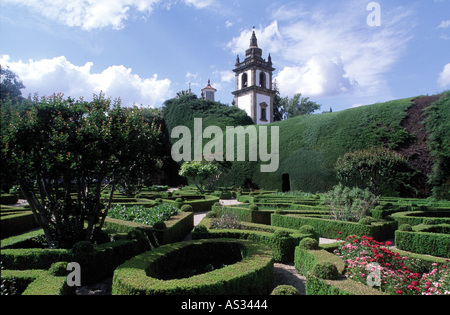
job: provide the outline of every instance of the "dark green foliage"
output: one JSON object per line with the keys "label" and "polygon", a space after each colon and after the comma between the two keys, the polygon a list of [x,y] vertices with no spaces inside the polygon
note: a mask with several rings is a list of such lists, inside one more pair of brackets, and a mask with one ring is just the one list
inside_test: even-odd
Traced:
{"label": "dark green foliage", "polygon": [[[163,116],[170,134],[175,127],[182,126],[187,126],[192,132],[194,129],[194,118],[203,118],[203,127],[212,126],[217,126],[225,130],[227,126],[245,126],[254,124],[251,118],[246,113],[246,112],[236,107],[197,98],[195,95],[186,95],[178,98],[168,100],[164,103],[163,112]],[[178,141],[175,139],[171,139],[172,143]]]}
{"label": "dark green foliage", "polygon": [[340,275],[338,271],[336,265],[328,262],[322,262],[324,263],[319,263],[315,265],[311,272],[316,277],[321,279],[330,280],[337,280],[341,278],[341,273]]}
{"label": "dark green foliage", "polygon": [[277,286],[272,292],[271,295],[287,295],[289,296],[294,295],[292,296],[300,295],[300,293],[295,287],[288,285],[279,285],[281,286]]}
{"label": "dark green foliage", "polygon": [[432,155],[435,159],[434,164],[433,171],[430,177],[430,182],[433,186],[433,194],[435,198],[450,200],[450,92],[445,92],[441,99],[434,103],[425,110],[426,116],[425,125],[430,135],[430,141],[428,145]]}
{"label": "dark green foliage", "polygon": [[317,240],[315,239],[309,238],[305,238],[299,243],[299,247],[303,249],[310,250],[316,250],[319,248],[319,244]]}

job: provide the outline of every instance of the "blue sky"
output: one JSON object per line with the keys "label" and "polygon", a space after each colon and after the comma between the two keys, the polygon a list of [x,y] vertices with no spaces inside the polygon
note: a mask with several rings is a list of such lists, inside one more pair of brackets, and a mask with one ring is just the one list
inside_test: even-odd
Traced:
{"label": "blue sky", "polygon": [[249,45],[251,32],[254,26],[265,59],[270,52],[276,69],[274,74],[282,96],[291,96],[300,92],[321,104],[324,111],[332,107],[334,111],[400,98],[437,93],[450,88],[450,0],[419,0],[413,1],[379,0],[380,26],[368,26],[368,15],[378,13],[368,9],[368,4],[375,1],[357,0],[336,1],[328,0],[304,1],[246,0],[3,0],[0,4],[0,63],[18,74],[26,86],[25,95],[37,93],[42,96],[62,91],[66,96],[91,98],[92,94],[102,91],[110,98],[120,97],[125,105],[134,104],[157,107],[181,90],[187,90],[190,82],[193,92],[199,95],[209,80],[217,90],[216,99],[230,105],[235,86],[233,70],[237,54],[242,58]]}

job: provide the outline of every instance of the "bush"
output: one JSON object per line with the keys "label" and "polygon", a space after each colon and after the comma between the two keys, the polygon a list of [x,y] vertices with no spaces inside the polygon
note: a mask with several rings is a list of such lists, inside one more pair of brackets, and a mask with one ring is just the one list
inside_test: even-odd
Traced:
{"label": "bush", "polygon": [[257,205],[253,204],[249,206],[249,209],[252,211],[258,211],[259,209],[259,207]]}
{"label": "bush", "polygon": [[[273,259],[271,251],[266,247],[246,241],[224,239],[226,240],[204,240],[179,243],[164,246],[135,257],[117,268],[114,275],[112,291],[113,295],[264,295],[269,293],[273,282]],[[189,267],[199,263],[208,263],[214,258],[235,255],[240,255],[242,260],[236,263],[214,271],[200,274],[185,279],[161,280],[164,274],[174,272],[180,267]]]}
{"label": "bush", "polygon": [[311,274],[320,279],[329,280],[337,280],[341,279],[341,274],[339,273],[335,264],[327,262],[320,262],[322,263],[317,263],[314,267]]}
{"label": "bush", "polygon": [[302,240],[301,240],[299,244],[299,247],[303,249],[310,250],[318,250],[319,248],[319,243],[316,239],[310,238],[306,238]]}
{"label": "bush", "polygon": [[271,295],[300,295],[300,293],[295,287],[288,285],[279,285],[281,286],[277,286],[272,292]]}
{"label": "bush", "polygon": [[370,210],[372,210],[377,204],[379,197],[377,197],[367,189],[365,190],[355,187],[351,189],[349,187],[345,187],[341,184],[339,184],[330,191],[325,194],[325,201],[330,213],[330,219],[353,222],[357,222],[362,218],[368,215]]}
{"label": "bush", "polygon": [[190,205],[183,205],[181,209],[182,212],[194,212],[193,207]]}

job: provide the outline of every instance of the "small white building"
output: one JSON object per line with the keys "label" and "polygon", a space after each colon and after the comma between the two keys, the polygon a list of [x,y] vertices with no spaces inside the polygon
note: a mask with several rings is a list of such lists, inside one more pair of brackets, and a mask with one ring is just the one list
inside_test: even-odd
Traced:
{"label": "small white building", "polygon": [[217,90],[212,87],[211,84],[210,80],[208,80],[208,86],[203,89],[202,90],[202,99],[213,101],[215,101],[215,92],[217,92]]}
{"label": "small white building", "polygon": [[273,90],[272,83],[274,69],[272,62],[271,55],[268,56],[268,61],[262,58],[262,50],[258,46],[255,31],[253,31],[249,48],[246,52],[246,57],[244,61],[240,62],[239,54],[237,57],[235,71],[236,81],[236,91],[232,93],[234,97],[233,105],[238,107],[246,111],[256,124],[267,124],[273,122],[274,104],[274,96],[276,92]]}

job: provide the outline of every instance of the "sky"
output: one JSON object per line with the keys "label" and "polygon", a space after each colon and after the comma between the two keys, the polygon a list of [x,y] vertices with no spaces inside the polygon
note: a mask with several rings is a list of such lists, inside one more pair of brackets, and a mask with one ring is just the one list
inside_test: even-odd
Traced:
{"label": "sky", "polygon": [[450,0],[381,0],[377,1],[351,0],[280,1],[275,0],[2,0],[0,4],[0,65],[8,67],[18,75],[26,87],[22,92],[24,96],[37,93],[41,96],[62,93],[73,98],[92,99],[92,95],[102,92],[113,99],[120,97],[125,106],[161,107],[165,100],[175,97],[177,92],[191,88],[198,96],[210,78],[212,87],[217,89],[216,100],[231,105],[235,88],[234,68],[237,54],[243,60],[254,28],[264,59],[270,54],[275,68],[274,77],[282,97],[292,97],[298,92],[322,105],[321,111],[335,111],[402,98],[439,93],[450,88]]}

